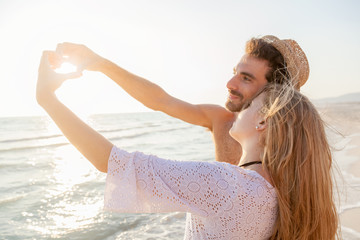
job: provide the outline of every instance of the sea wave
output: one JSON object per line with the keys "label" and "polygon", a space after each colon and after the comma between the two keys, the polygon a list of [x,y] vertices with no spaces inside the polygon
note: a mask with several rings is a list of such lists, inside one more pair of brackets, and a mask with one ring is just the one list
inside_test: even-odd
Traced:
{"label": "sea wave", "polygon": [[64,135],[58,134],[54,135],[50,135],[42,136],[32,137],[22,138],[18,138],[10,139],[0,140],[0,143],[14,143],[26,141],[31,141],[43,139],[47,139],[59,137],[61,137]]}
{"label": "sea wave", "polygon": [[[48,143],[45,141],[40,142],[36,142],[36,140],[42,140],[46,139],[53,142],[57,138],[63,138],[63,135],[55,134],[57,135],[49,135],[43,136],[13,139],[4,140],[0,141],[0,143],[3,143],[4,148],[0,148],[0,153],[15,151],[23,151],[32,149],[43,148],[51,148],[63,146],[69,144],[65,139],[61,139],[55,143]],[[119,134],[112,136],[107,137],[110,141],[114,141],[124,139],[132,139],[156,133],[161,133],[175,131],[184,130],[190,128],[187,126],[172,126],[170,127],[165,127],[161,129],[158,129],[155,131],[146,127],[142,128],[136,128],[136,130],[142,130],[137,132],[129,131],[132,133],[123,135]],[[112,129],[100,131],[101,132],[109,134],[114,133],[121,131],[130,130],[125,128],[123,129]],[[33,144],[28,144],[24,141],[33,141]],[[25,142],[22,146],[20,143],[22,142]]]}
{"label": "sea wave", "polygon": [[142,137],[147,135],[151,135],[155,133],[160,133],[172,131],[183,130],[188,129],[187,125],[186,127],[175,127],[160,129],[155,131],[155,132],[152,130],[135,133],[127,135],[121,136],[116,136],[107,138],[111,141],[119,140],[124,139],[131,139],[139,137]]}
{"label": "sea wave", "polygon": [[135,129],[139,130],[137,129],[153,128],[158,126],[160,125],[150,125],[152,126],[147,125],[145,126],[129,126],[120,128],[116,128],[102,129],[97,131],[100,133],[110,133],[126,131]]}
{"label": "sea wave", "polygon": [[10,152],[15,151],[24,151],[32,149],[43,148],[49,148],[58,147],[70,144],[68,143],[54,143],[56,144],[52,144],[38,145],[32,146],[14,147],[2,149],[0,149],[0,153]]}
{"label": "sea wave", "polygon": [[0,199],[0,206],[2,206],[8,204],[13,203],[17,201],[26,197],[28,195],[26,194],[20,194],[18,195],[6,197]]}

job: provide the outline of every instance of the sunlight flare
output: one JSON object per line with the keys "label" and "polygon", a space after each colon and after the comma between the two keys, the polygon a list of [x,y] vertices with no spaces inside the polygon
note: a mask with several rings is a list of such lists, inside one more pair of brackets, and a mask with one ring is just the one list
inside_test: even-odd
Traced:
{"label": "sunlight flare", "polygon": [[60,68],[55,69],[55,72],[65,74],[65,73],[69,73],[76,72],[77,71],[77,67],[74,65],[70,63],[66,62],[64,62],[60,67]]}

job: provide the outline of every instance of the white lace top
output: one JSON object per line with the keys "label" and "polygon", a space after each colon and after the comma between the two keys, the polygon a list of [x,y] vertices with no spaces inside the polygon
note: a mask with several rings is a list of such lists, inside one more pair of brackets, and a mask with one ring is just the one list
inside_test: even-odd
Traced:
{"label": "white lace top", "polygon": [[277,201],[275,189],[261,176],[257,172],[241,168],[227,163],[211,162],[188,162],[167,160],[137,152],[129,153],[114,146],[109,157],[105,194],[105,209],[124,213],[187,212],[186,227],[184,239],[226,239],[230,240],[241,239],[268,239],[271,235],[277,216]]}

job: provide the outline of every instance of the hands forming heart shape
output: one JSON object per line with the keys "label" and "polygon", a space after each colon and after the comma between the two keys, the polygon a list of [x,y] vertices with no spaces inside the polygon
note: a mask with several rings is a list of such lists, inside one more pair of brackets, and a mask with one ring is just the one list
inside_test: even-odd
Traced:
{"label": "hands forming heart shape", "polygon": [[[77,78],[82,76],[83,70],[89,70],[96,71],[97,69],[96,67],[103,58],[98,55],[85,46],[83,45],[71,43],[62,43],[57,45],[56,51],[44,51],[42,55],[38,72],[38,78],[36,94],[37,100],[40,104],[45,103],[50,96],[54,96],[55,91],[61,86],[63,82],[69,79]],[[76,67],[76,71],[73,70],[68,72],[64,69],[65,74],[58,71],[64,63],[68,63],[72,64]]]}
{"label": "hands forming heart shape", "polygon": [[65,42],[58,44],[56,49],[53,55],[49,59],[50,64],[54,67],[58,68],[65,62],[70,63],[77,67],[77,72],[81,72],[84,70],[95,70],[95,64],[102,58],[96,54],[84,45]]}

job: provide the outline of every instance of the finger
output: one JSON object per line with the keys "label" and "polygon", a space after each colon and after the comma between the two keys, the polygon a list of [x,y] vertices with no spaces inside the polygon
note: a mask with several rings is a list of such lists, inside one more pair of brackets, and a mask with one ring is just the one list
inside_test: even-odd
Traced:
{"label": "finger", "polygon": [[69,79],[73,79],[78,78],[82,76],[82,72],[77,71],[77,72],[68,73],[64,74],[58,74],[61,75],[61,79],[64,81]]}
{"label": "finger", "polygon": [[63,48],[62,43],[59,43],[59,45],[58,43],[55,51],[59,56],[63,56],[63,49],[62,51]]}
{"label": "finger", "polygon": [[55,69],[60,67],[61,66],[63,62],[63,58],[55,52],[49,52],[48,55],[48,59],[49,63],[51,66],[51,68]]}
{"label": "finger", "polygon": [[40,70],[42,68],[51,66],[50,65],[48,59],[48,55],[49,55],[51,51],[43,51],[40,62],[39,69]]}
{"label": "finger", "polygon": [[82,65],[77,66],[77,71],[79,72],[83,72],[85,69],[86,65],[84,64],[80,64]]}
{"label": "finger", "polygon": [[56,51],[59,55],[64,57],[70,55],[68,54],[78,49],[80,45],[78,44],[68,42],[64,42],[57,45]]}

